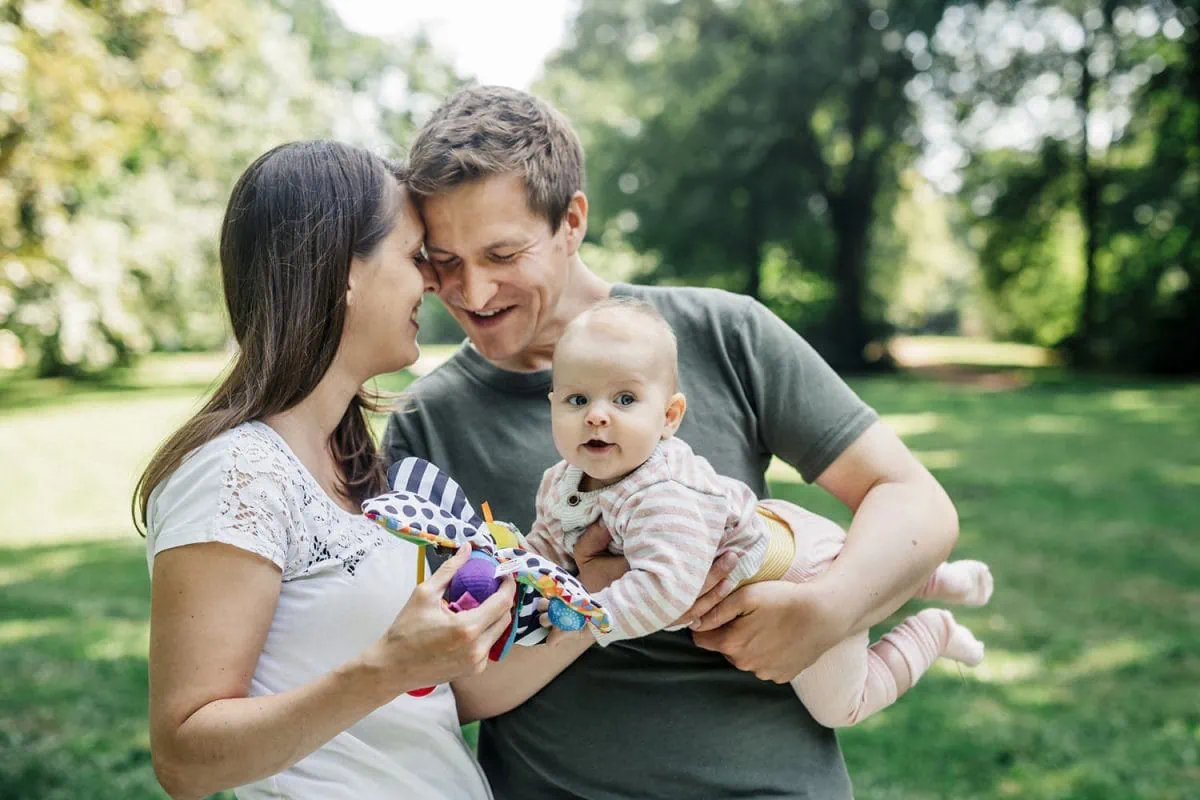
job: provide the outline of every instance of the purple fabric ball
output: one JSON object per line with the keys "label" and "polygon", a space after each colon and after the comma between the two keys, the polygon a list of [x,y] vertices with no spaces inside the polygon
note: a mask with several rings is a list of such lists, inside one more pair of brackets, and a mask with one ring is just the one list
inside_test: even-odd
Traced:
{"label": "purple fabric ball", "polygon": [[495,560],[483,553],[473,553],[467,563],[458,570],[451,580],[445,597],[448,601],[455,602],[466,593],[470,593],[477,602],[482,603],[499,589],[503,579],[495,576],[497,564]]}

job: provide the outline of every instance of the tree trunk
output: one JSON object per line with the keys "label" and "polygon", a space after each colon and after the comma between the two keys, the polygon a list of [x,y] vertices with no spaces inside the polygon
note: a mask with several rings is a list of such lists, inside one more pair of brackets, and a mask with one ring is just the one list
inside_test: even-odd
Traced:
{"label": "tree trunk", "polygon": [[1090,141],[1088,126],[1094,81],[1087,64],[1091,48],[1086,47],[1080,51],[1082,74],[1078,102],[1082,118],[1082,142],[1079,155],[1079,166],[1082,181],[1080,203],[1081,218],[1084,229],[1084,256],[1085,274],[1074,355],[1077,362],[1084,367],[1095,361],[1097,298],[1096,251],[1097,253],[1100,180],[1091,164],[1089,149]]}
{"label": "tree trunk", "polygon": [[870,340],[864,312],[867,246],[870,223],[870,207],[873,198],[861,196],[857,193],[847,193],[829,201],[830,217],[835,238],[835,251],[833,275],[836,288],[836,298],[833,317],[830,321],[829,332],[831,347],[824,357],[839,369],[854,371],[867,367],[866,350]]}
{"label": "tree trunk", "polygon": [[751,191],[750,200],[747,207],[747,215],[745,228],[746,236],[746,267],[747,275],[744,293],[761,302],[762,244],[763,234],[761,220],[758,214],[759,206],[755,194]]}

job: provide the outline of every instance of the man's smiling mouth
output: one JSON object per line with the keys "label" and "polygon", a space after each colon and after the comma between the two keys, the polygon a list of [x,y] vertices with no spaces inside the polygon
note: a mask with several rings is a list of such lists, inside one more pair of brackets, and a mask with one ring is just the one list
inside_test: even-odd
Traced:
{"label": "man's smiling mouth", "polygon": [[473,321],[480,322],[485,322],[496,319],[515,308],[515,306],[508,306],[500,308],[478,311],[474,311],[462,309]]}

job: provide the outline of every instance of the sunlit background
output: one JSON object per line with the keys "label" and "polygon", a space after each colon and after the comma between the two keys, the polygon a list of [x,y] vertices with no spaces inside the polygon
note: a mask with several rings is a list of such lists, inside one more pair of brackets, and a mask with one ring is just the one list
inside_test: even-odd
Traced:
{"label": "sunlit background", "polygon": [[[989,560],[999,583],[993,606],[961,615],[988,645],[988,660],[976,671],[939,670],[896,707],[841,737],[859,798],[1191,798],[1200,786],[1200,632],[1200,234],[1200,1],[1093,0],[966,3],[913,0],[443,0],[427,3],[345,0],[0,0],[0,697],[0,798],[160,798],[149,764],[145,695],[148,586],[144,555],[128,514],[129,491],[155,445],[194,408],[226,361],[230,346],[216,263],[216,232],[232,181],[258,153],[289,139],[333,136],[399,158],[416,129],[452,90],[473,81],[530,89],[564,110],[586,144],[591,215],[584,261],[612,280],[713,286],[756,296],[810,340],[903,437],[957,500],[962,524],[960,556]],[[446,357],[462,334],[437,303],[425,303],[422,362],[380,383],[396,390]],[[771,469],[773,491],[845,521],[845,513],[780,462]]]}

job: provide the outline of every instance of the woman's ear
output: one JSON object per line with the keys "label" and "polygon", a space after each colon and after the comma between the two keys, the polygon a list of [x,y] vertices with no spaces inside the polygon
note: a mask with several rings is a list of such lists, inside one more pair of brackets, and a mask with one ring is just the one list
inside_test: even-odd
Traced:
{"label": "woman's ear", "polygon": [[357,277],[360,271],[362,265],[358,257],[353,257],[347,277],[347,286],[345,296],[346,307],[353,306],[354,298],[354,292],[357,281]]}
{"label": "woman's ear", "polygon": [[686,397],[682,393],[676,392],[670,399],[666,409],[663,430],[661,436],[662,440],[670,438],[677,432],[686,412]]}

